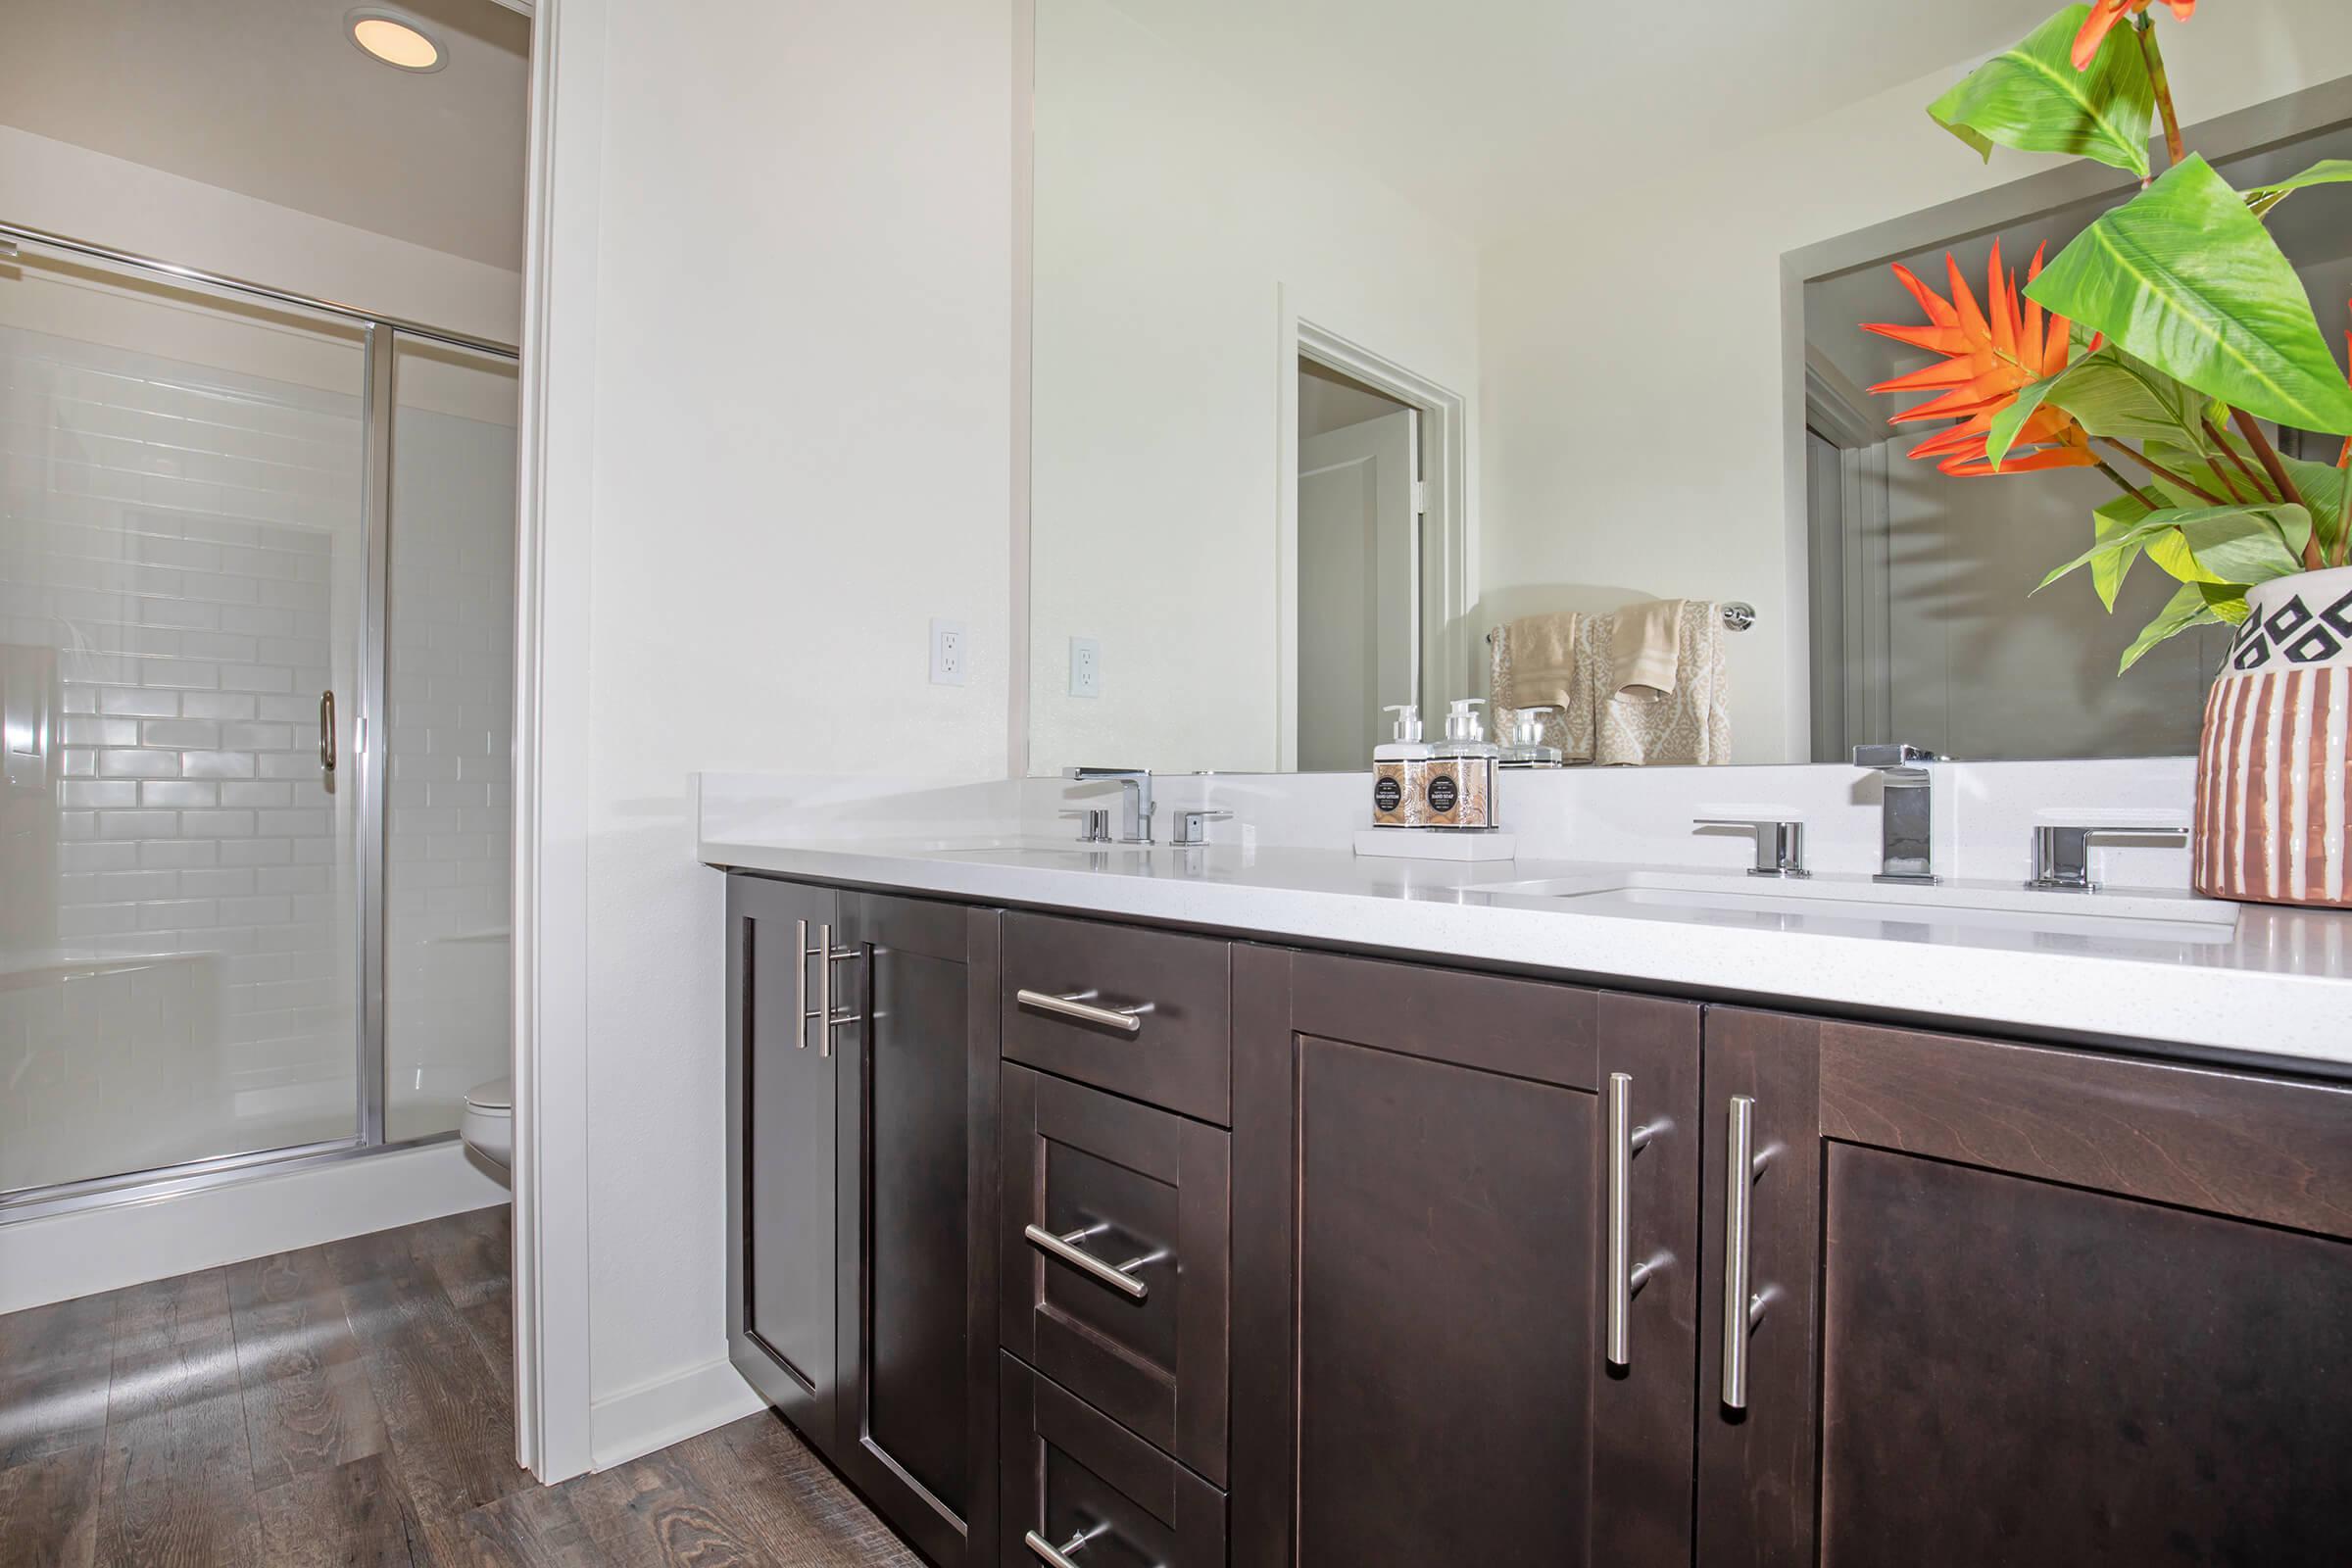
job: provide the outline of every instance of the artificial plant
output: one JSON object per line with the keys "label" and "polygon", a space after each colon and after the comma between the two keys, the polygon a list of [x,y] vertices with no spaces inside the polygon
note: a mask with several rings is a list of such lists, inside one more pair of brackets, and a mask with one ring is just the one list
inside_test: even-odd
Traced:
{"label": "artificial plant", "polygon": [[[1935,365],[1872,387],[1874,393],[1937,392],[1890,421],[1949,420],[1910,452],[1963,477],[2091,466],[2113,480],[2119,495],[2095,511],[2090,548],[2049,572],[2042,588],[2084,566],[2110,612],[2125,575],[2143,556],[2180,586],[2122,658],[2126,670],[2156,643],[2197,625],[2245,620],[2250,585],[2352,560],[2352,386],[2332,356],[2306,291],[2266,226],[2269,215],[2298,190],[2352,181],[2352,160],[2325,160],[2286,181],[2239,192],[2184,144],[2148,0],[2103,0],[2070,6],[1960,81],[1928,109],[1935,120],[1988,159],[1993,147],[2092,158],[2139,176],[2140,190],[2100,217],[2053,259],[2035,253],[2022,286],[1993,244],[1984,302],[1977,301],[1957,262],[1947,256],[1948,299],[1897,265],[1894,273],[1928,314],[1925,325],[1870,324],[1865,328],[1942,356]],[[2334,466],[2281,456],[2261,421],[2348,437]],[[2149,152],[2159,117],[2167,167],[2154,170]],[[2163,0],[2177,21],[2187,22],[2197,0]]]}

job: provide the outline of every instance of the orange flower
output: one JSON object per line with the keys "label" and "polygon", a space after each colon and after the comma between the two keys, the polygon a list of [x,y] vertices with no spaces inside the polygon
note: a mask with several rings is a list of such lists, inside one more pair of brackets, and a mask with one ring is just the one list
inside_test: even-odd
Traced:
{"label": "orange flower", "polygon": [[[1951,301],[1936,294],[1898,263],[1891,270],[1927,312],[1928,325],[1865,323],[1863,329],[1946,356],[1939,363],[1870,387],[1872,394],[1941,389],[1941,395],[1892,416],[1890,424],[1948,417],[1960,420],[1924,439],[1908,455],[1913,458],[1939,458],[1941,471],[1970,477],[1995,472],[1987,459],[1987,436],[1995,416],[2014,403],[2021,388],[2063,369],[2070,357],[2070,323],[2062,317],[2045,318],[2040,304],[2028,300],[2021,306],[2017,275],[2003,270],[1997,239],[1991,250],[1988,271],[1989,319],[1963,278],[1955,258],[1946,253]],[[2087,434],[2072,416],[2046,405],[2025,420],[1999,473],[2094,465]],[[2026,277],[2030,282],[2041,269],[2044,251],[2037,250]]]}
{"label": "orange flower", "polygon": [[[2091,8],[2079,32],[2072,49],[2073,64],[2079,72],[2088,68],[2111,29],[2127,15],[2138,15],[2146,11],[2151,0],[2092,0]],[[2165,0],[2177,21],[2186,22],[2194,13],[2196,0]]]}

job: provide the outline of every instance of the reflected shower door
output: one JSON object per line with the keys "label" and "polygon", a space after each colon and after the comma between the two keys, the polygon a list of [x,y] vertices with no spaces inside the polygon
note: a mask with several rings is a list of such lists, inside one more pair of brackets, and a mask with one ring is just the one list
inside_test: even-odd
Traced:
{"label": "reflected shower door", "polygon": [[367,581],[363,331],[342,321],[160,282],[97,263],[54,259],[27,251],[0,263],[0,682],[5,704],[4,779],[0,779],[0,1195],[249,1153],[352,1140],[359,1134],[357,792],[350,784]]}
{"label": "reflected shower door", "polygon": [[395,351],[386,635],[389,711],[384,859],[385,1138],[397,1143],[455,1131],[468,1087],[509,1076],[512,734],[514,692],[516,372],[513,362],[403,337]]}

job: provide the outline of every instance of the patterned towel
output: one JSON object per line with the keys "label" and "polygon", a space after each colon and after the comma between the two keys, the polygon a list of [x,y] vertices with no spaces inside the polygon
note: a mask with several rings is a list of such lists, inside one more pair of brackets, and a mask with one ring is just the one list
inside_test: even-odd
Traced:
{"label": "patterned towel", "polygon": [[[1604,691],[1614,653],[1616,621],[1612,613],[1577,617],[1574,662],[1561,711],[1544,715],[1544,742],[1559,748],[1566,761],[1610,765],[1719,765],[1730,761],[1729,693],[1720,605],[1688,601],[1679,619],[1675,690],[1661,694]],[[1515,722],[1516,661],[1512,645],[1513,624],[1495,628],[1490,640],[1490,709],[1497,735],[1508,735]]]}

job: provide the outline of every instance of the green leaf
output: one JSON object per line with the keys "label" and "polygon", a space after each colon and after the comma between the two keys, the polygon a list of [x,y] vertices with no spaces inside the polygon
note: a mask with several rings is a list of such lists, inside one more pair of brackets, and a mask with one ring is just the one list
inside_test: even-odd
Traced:
{"label": "green leaf", "polygon": [[2291,179],[2246,191],[2244,198],[2249,210],[2258,217],[2266,217],[2273,208],[2293,192],[2316,185],[2352,182],[2352,160],[2325,159]]}
{"label": "green leaf", "polygon": [[1931,117],[1988,160],[1993,144],[2024,151],[2089,157],[2146,178],[2149,172],[2148,148],[2154,94],[2143,57],[2127,27],[2111,31],[2088,70],[2076,72],[2071,57],[2073,41],[2091,8],[2078,4],[2060,11],[2017,45],[1985,62],[1929,107]]}
{"label": "green leaf", "polygon": [[[2111,614],[2124,578],[2145,546],[2137,544],[2115,545],[2090,561],[2093,584],[2104,609]],[[2104,545],[2121,537],[2148,515],[2151,509],[2133,497],[2119,497],[2094,511],[2094,541]]]}
{"label": "green leaf", "polygon": [[2312,430],[2352,433],[2352,393],[2328,349],[2301,282],[2259,219],[2201,157],[2191,155],[2129,203],[2104,214],[2064,250],[2025,291],[2048,310],[2085,323],[2133,356],[2204,394],[2261,416]]}
{"label": "green leaf", "polygon": [[2088,433],[2127,441],[2151,440],[2202,445],[2201,418],[2210,411],[2211,399],[2110,345],[2021,390],[2011,405],[1996,416],[1988,432],[1987,453],[1996,470],[2025,421],[2045,403],[2072,416]]}
{"label": "green leaf", "polygon": [[[2136,546],[2157,559],[2158,542],[2175,536],[2204,572],[2192,574],[2210,581],[2236,584],[2259,582],[2300,570],[2300,551],[2312,528],[2309,514],[2301,507],[2287,504],[2160,509],[2095,541],[2091,549],[2049,572],[2035,588],[2034,593],[2103,556]],[[2191,578],[2191,573],[2167,566],[2177,577]],[[2100,512],[2101,520],[2127,497]]]}
{"label": "green leaf", "polygon": [[[2248,585],[2301,572],[2300,540],[2310,535],[2309,514],[2299,507],[2287,506],[2275,509],[2278,521],[2261,512],[2212,517],[2180,526],[2180,535],[2196,564],[2211,574],[2210,581],[2227,584]],[[2300,520],[2300,538],[2296,533],[2290,519]]]}
{"label": "green leaf", "polygon": [[2019,430],[2076,367],[2072,366],[2056,374],[2040,379],[2021,388],[2010,404],[1995,416],[1987,432],[1986,453],[1991,467],[1996,473],[2015,441]]}
{"label": "green leaf", "polygon": [[2324,554],[2332,561],[2345,514],[2345,490],[2352,481],[2352,474],[2328,464],[2281,456],[2280,461],[2295,483],[2314,516]]}
{"label": "green leaf", "polygon": [[2241,625],[2249,617],[2250,610],[2243,586],[2200,583],[2198,587],[2209,608],[2213,610],[2220,619],[2233,625]]}
{"label": "green leaf", "polygon": [[2183,584],[2164,608],[2140,632],[2122,657],[2118,674],[2128,671],[2149,651],[2163,641],[2196,626],[2215,623],[2223,618],[2209,603],[2198,584]]}

